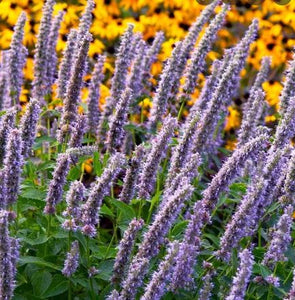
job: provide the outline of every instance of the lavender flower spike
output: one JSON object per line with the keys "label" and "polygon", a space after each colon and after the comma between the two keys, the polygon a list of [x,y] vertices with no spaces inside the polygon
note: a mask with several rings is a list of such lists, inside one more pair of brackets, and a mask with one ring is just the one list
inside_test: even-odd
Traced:
{"label": "lavender flower spike", "polygon": [[290,243],[291,239],[290,230],[291,230],[293,209],[292,205],[289,205],[285,210],[284,214],[280,218],[275,230],[272,234],[271,242],[266,253],[265,254],[262,263],[267,266],[273,268],[277,262],[286,260],[284,253],[287,249]]}
{"label": "lavender flower spike", "polygon": [[75,51],[76,46],[77,42],[77,32],[75,29],[71,29],[71,30],[68,36],[67,41],[66,47],[63,53],[63,57],[61,61],[59,70],[58,74],[57,87],[57,98],[61,99],[65,99],[68,84],[71,74],[71,69],[74,58],[73,54]]}
{"label": "lavender flower spike", "polygon": [[150,226],[147,232],[145,233],[143,241],[139,247],[139,250],[137,254],[133,259],[128,270],[126,279],[123,284],[123,289],[121,293],[122,300],[132,300],[135,298],[138,288],[142,285],[143,279],[148,270],[148,266],[150,259],[157,255],[166,235],[183,207],[185,201],[191,197],[194,188],[189,184],[189,180],[184,177],[181,182],[179,188],[171,197],[155,217],[154,221]]}
{"label": "lavender flower spike", "polygon": [[129,167],[126,172],[126,174],[123,181],[123,187],[119,197],[120,201],[124,202],[128,204],[131,201],[135,194],[136,186],[138,177],[140,170],[140,166],[144,152],[144,148],[141,144],[135,149],[134,153],[135,152],[134,156],[130,160]]}
{"label": "lavender flower spike", "polygon": [[94,68],[92,75],[89,89],[89,93],[87,101],[88,105],[88,115],[87,113],[88,120],[88,124],[90,132],[96,135],[96,134],[98,130],[100,115],[99,107],[100,89],[100,85],[104,77],[103,72],[103,68],[106,57],[104,56],[99,56],[95,65]]}
{"label": "lavender flower spike", "polygon": [[284,147],[290,140],[293,136],[294,135],[295,121],[295,96],[291,98],[290,97],[288,107],[284,113],[281,120],[276,129],[274,140],[271,150],[274,152],[278,149],[280,149]]}
{"label": "lavender flower spike", "polygon": [[291,62],[290,61],[289,66],[286,73],[286,78],[285,80],[283,89],[281,93],[280,100],[280,112],[283,117],[286,114],[288,109],[291,104],[290,102],[291,98],[294,98],[295,94],[294,88],[295,82],[294,77],[295,79],[295,53],[293,53],[293,58]]}
{"label": "lavender flower spike", "polygon": [[115,153],[111,158],[108,165],[104,170],[103,174],[97,180],[95,185],[91,189],[87,200],[82,209],[82,221],[83,225],[82,232],[86,235],[91,237],[95,236],[96,232],[96,226],[99,222],[99,210],[102,204],[103,198],[110,192],[110,188],[113,182],[116,178],[125,162],[124,156],[119,153]]}
{"label": "lavender flower spike", "polygon": [[24,28],[26,20],[26,16],[25,12],[22,12],[18,19],[17,23],[14,29],[14,33],[12,39],[9,52],[9,73],[7,74],[10,78],[9,79],[9,86],[10,92],[9,92],[11,99],[11,103],[14,105],[19,104],[19,97],[21,92],[21,88],[23,81],[23,76],[22,72],[24,65],[25,61],[24,57],[24,48],[23,44]]}
{"label": "lavender flower spike", "polygon": [[113,112],[115,105],[119,102],[122,92],[125,90],[127,82],[128,69],[133,59],[134,54],[132,50],[134,46],[133,44],[134,38],[133,32],[134,26],[133,24],[129,24],[126,30],[121,39],[120,47],[119,47],[115,64],[115,71],[111,83],[111,94],[108,98],[105,106],[100,120],[98,138],[101,142],[105,134],[105,127],[109,117]]}
{"label": "lavender flower spike", "polygon": [[259,124],[259,113],[257,117],[257,113],[261,107],[263,107],[264,104],[265,94],[261,89],[258,89],[254,94],[253,96],[254,100],[251,106],[247,112],[247,115],[244,115],[242,122],[241,127],[238,134],[238,143],[237,147],[238,147],[245,144],[251,138],[255,135],[255,131],[256,131]]}
{"label": "lavender flower spike", "polygon": [[81,147],[82,145],[84,135],[87,131],[88,127],[87,126],[87,117],[84,115],[79,115],[78,118],[77,122],[75,122],[72,128],[72,130],[70,134],[70,138],[68,143],[68,147],[70,148],[74,148]]}
{"label": "lavender flower spike", "polygon": [[11,238],[9,235],[9,230],[8,212],[4,210],[0,210],[0,291],[1,299],[6,300],[12,299],[15,286],[15,271],[16,265],[15,265],[17,257],[12,257],[14,250],[11,244]]}
{"label": "lavender flower spike", "polygon": [[3,182],[4,184],[4,188],[7,194],[5,200],[4,198],[4,203],[0,204],[2,208],[12,204],[16,202],[18,195],[20,182],[20,178],[23,164],[23,158],[21,153],[22,149],[22,144],[21,133],[18,129],[14,129],[10,131],[3,164],[4,172],[4,178]]}
{"label": "lavender flower spike", "polygon": [[145,222],[141,219],[137,220],[138,219],[133,219],[130,223],[124,234],[124,235],[119,245],[119,250],[116,257],[114,267],[112,279],[113,284],[117,284],[121,282],[122,276],[125,272],[129,262],[131,253],[135,242],[136,236],[139,230],[141,230]]}
{"label": "lavender flower spike", "polygon": [[78,31],[78,40],[80,40],[82,38],[89,32],[91,24],[92,24],[92,12],[95,6],[95,4],[94,0],[87,0],[87,4],[84,12],[81,17],[79,26]]}
{"label": "lavender flower spike", "polygon": [[0,64],[0,110],[2,110],[8,106],[7,103],[9,103],[9,107],[11,105],[10,101],[9,92],[9,87],[10,83],[9,82],[9,77],[6,75],[9,74],[9,64],[8,66],[9,58],[9,50],[4,50],[0,52],[1,57]]}
{"label": "lavender flower spike", "polygon": [[107,145],[108,145],[107,150],[111,153],[115,151],[120,149],[123,143],[124,138],[126,134],[124,127],[126,125],[127,121],[129,107],[133,96],[131,89],[127,88],[126,89],[122,94],[120,100],[116,106],[116,111],[114,115],[112,117],[109,132],[108,130]]}
{"label": "lavender flower spike", "polygon": [[180,78],[182,73],[178,74],[177,62],[181,53],[182,47],[182,43],[178,42],[172,52],[172,54],[168,61],[165,65],[163,70],[161,74],[160,81],[156,90],[151,111],[149,120],[147,126],[150,130],[155,130],[158,122],[162,120],[162,117],[166,110],[168,100],[172,95],[172,90],[173,86]]}
{"label": "lavender flower spike", "polygon": [[[219,171],[214,177],[207,189],[204,191],[202,200],[207,208],[211,211],[215,206],[217,202],[219,196],[221,192],[225,191],[232,179],[238,175],[249,158],[255,159],[257,153],[261,148],[266,146],[266,143],[269,137],[267,134],[262,134],[257,137],[252,139],[246,144],[242,147],[234,151],[234,152],[223,165]],[[195,213],[198,214],[197,210]]]}
{"label": "lavender flower spike", "polygon": [[80,222],[81,216],[82,215],[80,203],[84,200],[85,188],[83,184],[79,181],[74,181],[71,185],[69,190],[66,196],[67,207],[63,214],[63,216],[67,217],[67,219],[63,224],[63,228],[70,230],[76,231]]}
{"label": "lavender flower spike", "polygon": [[54,214],[56,205],[62,200],[63,190],[64,186],[66,182],[66,177],[68,173],[70,166],[70,164],[71,160],[69,155],[67,154],[59,154],[57,160],[52,180],[50,182],[47,194],[46,201],[46,205],[44,211],[44,213],[49,214]]}
{"label": "lavender flower spike", "polygon": [[39,101],[36,99],[31,99],[31,100],[28,105],[27,105],[25,114],[22,117],[20,121],[20,127],[23,144],[22,155],[23,153],[24,158],[28,157],[31,151],[31,149],[35,140],[37,128],[37,123],[39,119],[40,111],[41,111]]}
{"label": "lavender flower spike", "polygon": [[82,86],[83,78],[85,71],[85,65],[87,57],[90,42],[92,38],[90,34],[86,34],[82,42],[75,62],[67,91],[66,97],[64,103],[63,111],[61,121],[61,127],[58,133],[57,140],[62,143],[66,135],[72,131],[72,127],[77,120],[77,110],[78,102],[80,98],[80,91]]}
{"label": "lavender flower spike", "polygon": [[170,279],[173,272],[174,261],[179,247],[179,242],[172,242],[169,247],[166,255],[160,264],[157,271],[154,272],[150,281],[147,285],[144,293],[140,300],[160,300],[167,290],[166,286]]}
{"label": "lavender flower spike", "polygon": [[71,246],[71,248],[69,252],[67,253],[67,257],[64,263],[64,267],[62,271],[63,275],[64,275],[67,277],[71,277],[76,271],[79,265],[79,245],[78,241],[74,241]]}
{"label": "lavender flower spike", "polygon": [[51,87],[55,80],[56,70],[58,58],[57,57],[56,48],[58,37],[60,26],[63,19],[65,13],[64,11],[60,11],[56,17],[53,20],[50,32],[48,39],[47,51],[46,80],[45,82],[46,86],[46,90],[45,94],[50,94],[51,92]]}
{"label": "lavender flower spike", "polygon": [[143,72],[142,82],[147,85],[149,86],[149,81],[151,76],[150,71],[150,69],[152,65],[156,60],[158,53],[160,52],[161,46],[164,40],[164,33],[160,31],[156,33],[155,38],[152,45],[151,46],[146,52],[146,54],[143,59],[143,64],[142,64],[144,69]]}
{"label": "lavender flower spike", "polygon": [[230,293],[226,298],[226,300],[244,300],[245,294],[246,294],[246,290],[252,271],[254,260],[250,250],[248,249],[244,249],[243,251],[239,253],[240,263],[240,264],[235,277],[234,276],[233,282]]}
{"label": "lavender flower spike", "polygon": [[0,123],[0,164],[2,164],[5,155],[5,151],[8,140],[10,130],[15,127],[16,114],[17,112],[15,107],[12,107],[14,108],[8,110],[5,115],[1,118]]}
{"label": "lavender flower spike", "polygon": [[165,155],[168,144],[176,127],[177,123],[176,119],[169,116],[166,117],[162,128],[155,138],[152,144],[152,148],[148,155],[144,164],[143,169],[140,175],[138,190],[138,197],[148,199],[153,191],[154,187],[156,174],[160,163],[163,156]]}
{"label": "lavender flower spike", "polygon": [[55,3],[55,0],[47,0],[43,7],[42,14],[42,18],[40,24],[39,32],[37,40],[35,56],[34,57],[34,79],[32,84],[33,86],[32,94],[34,98],[38,99],[41,103],[45,103],[43,97],[46,92],[45,88],[46,84],[47,58],[47,54],[48,44],[52,20],[53,7]]}
{"label": "lavender flower spike", "polygon": [[[203,285],[201,289],[200,288],[199,296],[198,300],[210,300],[211,296],[212,288],[213,290],[214,285],[212,281],[212,278],[215,272],[212,269],[208,271],[208,272],[202,279]],[[203,265],[204,269],[205,268],[207,264],[209,268],[212,268],[212,266],[210,263],[204,262]]]}
{"label": "lavender flower spike", "polygon": [[185,122],[181,129],[181,135],[179,139],[178,145],[174,148],[172,154],[171,161],[166,182],[166,186],[170,185],[171,182],[179,172],[181,168],[185,165],[189,158],[191,154],[191,149],[193,146],[193,137],[195,133],[198,123],[201,117],[200,113],[196,113],[194,117],[193,116],[189,122]]}
{"label": "lavender flower spike", "polygon": [[203,225],[209,220],[209,215],[206,211],[203,205],[202,201],[197,201],[193,208],[194,213],[190,215],[188,219],[189,221],[183,240],[180,244],[178,253],[175,259],[175,266],[173,274],[171,281],[170,288],[173,292],[181,288],[190,288],[193,284],[193,273],[195,266],[197,257],[199,253],[201,242],[200,236]]}
{"label": "lavender flower spike", "polygon": [[186,79],[184,84],[183,89],[186,95],[186,96],[194,92],[196,86],[197,80],[198,75],[202,70],[204,66],[205,58],[207,54],[210,50],[215,39],[216,39],[218,30],[220,29],[224,21],[226,13],[229,8],[229,5],[224,4],[221,11],[210,24],[200,42],[193,52],[191,62],[188,66],[186,70],[184,75]]}

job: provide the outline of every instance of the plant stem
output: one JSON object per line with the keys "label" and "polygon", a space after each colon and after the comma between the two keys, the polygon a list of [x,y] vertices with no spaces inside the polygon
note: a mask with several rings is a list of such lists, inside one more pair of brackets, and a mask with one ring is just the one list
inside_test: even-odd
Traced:
{"label": "plant stem", "polygon": [[[86,252],[87,258],[87,270],[88,272],[91,266],[90,265],[90,256],[89,241],[89,237],[87,237],[86,249],[87,253]],[[96,298],[93,285],[92,278],[93,277],[89,277],[90,290],[91,296],[92,299],[95,300]]]}

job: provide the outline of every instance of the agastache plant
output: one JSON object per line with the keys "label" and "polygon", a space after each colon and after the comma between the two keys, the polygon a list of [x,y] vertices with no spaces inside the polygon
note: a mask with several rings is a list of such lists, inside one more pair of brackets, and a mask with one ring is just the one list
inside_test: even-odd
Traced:
{"label": "agastache plant", "polygon": [[161,160],[166,153],[166,151],[169,142],[173,134],[176,127],[177,123],[176,119],[168,116],[165,121],[161,130],[157,135],[154,140],[152,144],[152,148],[145,160],[140,176],[139,180],[138,189],[138,198],[149,198],[151,193],[153,192],[155,181],[156,174]]}
{"label": "agastache plant", "polygon": [[248,249],[244,249],[243,251],[239,253],[240,263],[239,267],[235,276],[233,280],[232,286],[229,294],[226,298],[226,300],[243,300],[245,296],[248,283],[249,283],[250,278],[254,261],[253,256],[250,250]]}
{"label": "agastache plant", "polygon": [[270,244],[267,251],[264,256],[262,263],[263,264],[270,267],[274,267],[277,262],[286,260],[285,253],[290,243],[291,239],[290,231],[292,224],[292,218],[293,208],[290,204],[290,206],[286,207],[284,214],[280,218],[274,232],[272,233],[271,240]]}
{"label": "agastache plant", "polygon": [[110,193],[110,189],[112,184],[116,177],[119,173],[125,162],[124,156],[119,153],[115,153],[111,158],[107,167],[104,171],[102,175],[97,180],[95,184],[90,191],[86,202],[82,208],[82,225],[83,223],[82,232],[87,236],[94,237],[96,233],[96,227],[99,222],[99,211],[102,204],[103,198]]}
{"label": "agastache plant", "polygon": [[130,223],[121,240],[119,246],[119,250],[118,252],[115,260],[113,273],[112,280],[113,283],[117,284],[121,282],[122,276],[125,272],[128,266],[128,261],[129,263],[131,253],[135,243],[137,232],[143,228],[144,222],[142,219],[136,220],[138,219],[133,219]]}
{"label": "agastache plant", "polygon": [[67,255],[62,272],[66,277],[69,277],[73,275],[76,271],[79,265],[79,245],[78,241],[74,241],[71,246],[71,248]]}
{"label": "agastache plant", "polygon": [[54,0],[47,0],[43,8],[42,12],[43,12],[38,35],[37,40],[36,49],[34,59],[35,64],[34,65],[34,79],[32,84],[33,88],[32,93],[33,97],[39,100],[41,104],[44,104],[45,102],[43,98],[46,93],[46,88],[45,90],[47,77],[46,75],[47,69],[46,67],[48,63],[47,58],[49,39],[52,21],[52,17],[53,9],[55,2]]}
{"label": "agastache plant", "polygon": [[87,114],[89,130],[94,134],[96,135],[98,130],[100,115],[99,105],[100,91],[100,85],[104,77],[103,70],[104,63],[107,57],[103,56],[99,56],[96,62],[93,70],[90,84],[89,89],[89,94],[87,99],[88,107],[88,114]]}
{"label": "agastache plant", "polygon": [[26,20],[26,15],[23,11],[18,19],[18,21],[14,29],[14,34],[11,43],[9,53],[9,74],[8,72],[9,78],[9,91],[10,89],[9,95],[11,99],[10,104],[15,105],[19,104],[19,99],[23,82],[23,75],[22,71],[26,62],[26,58],[27,50],[23,47],[24,28]]}

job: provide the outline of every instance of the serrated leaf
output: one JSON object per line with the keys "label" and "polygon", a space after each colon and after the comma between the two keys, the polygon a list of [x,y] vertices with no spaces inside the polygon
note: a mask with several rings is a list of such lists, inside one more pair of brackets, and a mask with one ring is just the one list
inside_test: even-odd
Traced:
{"label": "serrated leaf", "polygon": [[31,264],[35,264],[40,266],[47,267],[60,271],[61,269],[60,267],[50,262],[47,262],[41,258],[37,257],[29,256],[21,256],[18,262],[19,262],[20,265]]}
{"label": "serrated leaf", "polygon": [[52,281],[52,276],[48,271],[44,270],[38,272],[36,272],[32,275],[31,282],[33,287],[34,293],[37,296],[42,296],[46,291],[50,285]]}
{"label": "serrated leaf", "polygon": [[54,277],[50,286],[44,294],[42,295],[43,297],[48,299],[48,298],[56,296],[64,293],[68,288],[68,281],[63,277],[59,275],[54,276]]}

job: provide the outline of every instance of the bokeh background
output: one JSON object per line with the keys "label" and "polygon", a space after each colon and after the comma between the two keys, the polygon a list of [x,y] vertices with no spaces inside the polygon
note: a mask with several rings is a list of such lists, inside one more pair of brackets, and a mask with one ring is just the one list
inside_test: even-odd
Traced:
{"label": "bokeh background", "polygon": [[[221,56],[225,48],[234,45],[242,35],[253,18],[258,18],[260,22],[260,30],[258,38],[251,47],[251,53],[246,67],[242,72],[242,81],[241,90],[230,107],[225,129],[233,138],[229,138],[228,147],[234,144],[234,132],[240,126],[241,110],[241,104],[247,100],[249,88],[260,65],[261,57],[266,56],[272,56],[272,71],[267,82],[263,85],[270,108],[266,119],[266,123],[276,123],[276,114],[279,104],[279,98],[287,62],[292,57],[292,53],[295,42],[295,0],[286,5],[279,5],[270,0],[266,0],[260,5],[251,5],[237,0],[228,14],[225,25],[219,33],[219,38],[214,47],[208,56],[208,71],[213,60]],[[114,59],[120,36],[126,28],[127,24],[131,22],[135,24],[135,31],[140,31],[147,42],[151,43],[157,31],[165,32],[166,39],[159,57],[159,61],[154,64],[152,70],[155,85],[163,63],[170,54],[175,42],[183,38],[189,27],[205,7],[193,0],[96,0],[96,6],[93,12],[94,19],[91,32],[94,36],[90,49],[90,56],[94,58],[101,53],[107,54],[108,58],[105,65],[105,74],[112,74],[114,65]],[[33,75],[32,69],[34,49],[43,5],[43,1],[37,0],[1,0],[0,5],[0,49],[8,49],[10,44],[14,26],[22,10],[27,11],[28,19],[26,24],[24,42],[30,53],[24,72],[27,82],[22,91],[21,101],[26,102],[29,96],[29,85]],[[78,25],[78,19],[86,4],[85,0],[78,1],[58,1],[55,7],[55,14],[60,10],[65,10],[66,12],[61,29],[61,33],[56,49],[61,53],[64,48],[70,28]],[[102,89],[101,106],[109,92],[110,76],[106,76]],[[150,97],[141,103],[148,109],[151,105]],[[200,76],[200,89],[207,72]],[[87,98],[87,89],[85,88],[82,98]],[[194,99],[196,99],[199,92],[197,89]],[[184,118],[188,111],[188,107],[184,112]]]}

